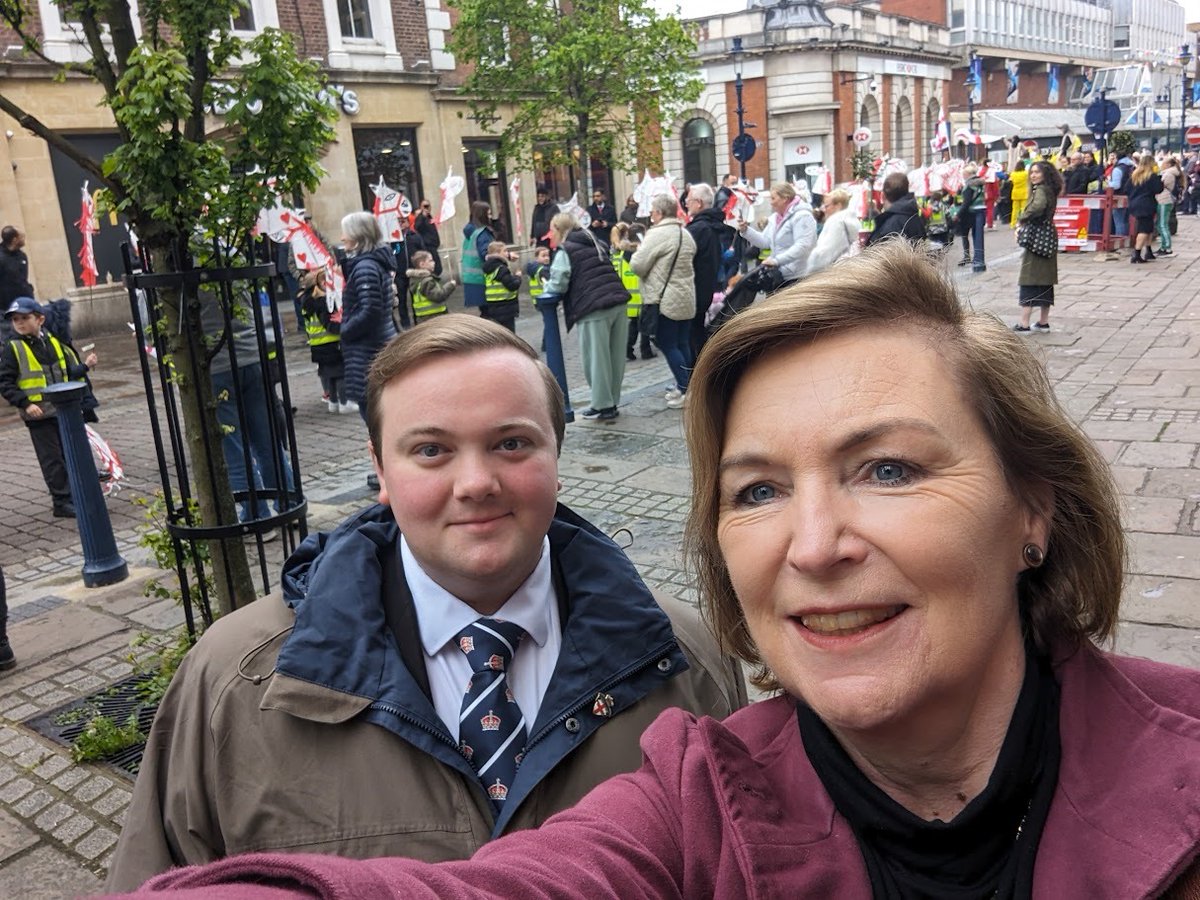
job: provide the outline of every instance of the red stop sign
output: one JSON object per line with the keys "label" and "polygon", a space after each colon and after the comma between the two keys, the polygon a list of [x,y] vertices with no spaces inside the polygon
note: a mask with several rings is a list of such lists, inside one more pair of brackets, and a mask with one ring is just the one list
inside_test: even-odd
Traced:
{"label": "red stop sign", "polygon": [[1192,146],[1200,146],[1200,126],[1194,125],[1187,129],[1185,133],[1185,139],[1187,143]]}

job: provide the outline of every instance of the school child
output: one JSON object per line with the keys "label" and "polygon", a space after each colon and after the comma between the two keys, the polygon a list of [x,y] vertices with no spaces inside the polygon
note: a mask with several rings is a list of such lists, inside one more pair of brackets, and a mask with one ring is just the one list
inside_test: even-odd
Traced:
{"label": "school child", "polygon": [[954,206],[952,200],[948,199],[945,191],[935,191],[930,196],[928,203],[929,216],[927,226],[927,237],[930,242],[937,245],[943,250],[953,243],[953,239],[951,215],[954,211]]}
{"label": "school child", "polygon": [[446,300],[453,292],[457,284],[453,279],[442,283],[435,273],[436,263],[432,253],[423,250],[415,252],[412,256],[412,268],[408,269],[409,295],[416,324],[447,313]]}
{"label": "school child", "polygon": [[[613,228],[611,235],[612,260],[623,285],[630,294],[630,299],[627,304],[628,333],[626,347],[626,357],[629,362],[636,359],[634,349],[640,334],[641,338],[641,359],[646,360],[656,357],[651,345],[653,333],[651,317],[643,305],[640,287],[640,279],[628,264],[645,233],[645,227],[637,223],[629,224],[621,222]],[[657,305],[651,311],[657,316]]]}
{"label": "school child", "polygon": [[347,414],[358,413],[357,404],[347,398],[344,379],[344,368],[340,340],[340,304],[331,310],[328,302],[324,267],[303,272],[300,278],[300,300],[311,360],[317,365],[317,372],[329,413]]}
{"label": "school child", "polygon": [[481,310],[481,316],[492,320],[515,332],[515,321],[519,312],[518,294],[521,282],[521,275],[511,271],[508,264],[517,258],[508,252],[505,243],[501,241],[493,241],[488,245],[487,254],[482,266],[485,292],[485,302]]}
{"label": "school child", "polygon": [[[53,403],[45,399],[39,389],[49,384],[70,381],[86,382],[87,371],[98,363],[96,353],[90,353],[82,362],[73,347],[43,329],[45,314],[41,305],[30,297],[17,297],[3,313],[15,333],[0,353],[0,392],[9,403],[18,408],[27,427],[52,501],[54,517],[72,518],[76,515],[64,460],[56,413]],[[89,389],[83,401],[85,421],[97,421],[94,410],[98,404]]]}
{"label": "school child", "polygon": [[534,252],[534,259],[525,265],[525,273],[528,279],[530,296],[535,305],[541,297],[545,289],[545,283],[550,274],[551,254],[550,248],[545,246],[538,246]]}

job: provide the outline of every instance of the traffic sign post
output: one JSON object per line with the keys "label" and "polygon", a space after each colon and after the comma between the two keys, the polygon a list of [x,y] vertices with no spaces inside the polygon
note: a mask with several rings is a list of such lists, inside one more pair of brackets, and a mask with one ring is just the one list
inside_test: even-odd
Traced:
{"label": "traffic sign post", "polygon": [[1085,112],[1085,124],[1093,134],[1098,146],[1102,152],[1105,147],[1110,133],[1119,126],[1121,114],[1120,108],[1116,103],[1105,98],[1105,91],[1100,91],[1100,97],[1089,106]]}
{"label": "traffic sign post", "polygon": [[1200,147],[1200,125],[1194,125],[1186,129],[1184,135],[1186,144],[1193,147]]}
{"label": "traffic sign post", "polygon": [[756,142],[754,138],[747,133],[741,133],[735,137],[732,143],[732,156],[742,164],[749,161],[754,157],[756,150]]}

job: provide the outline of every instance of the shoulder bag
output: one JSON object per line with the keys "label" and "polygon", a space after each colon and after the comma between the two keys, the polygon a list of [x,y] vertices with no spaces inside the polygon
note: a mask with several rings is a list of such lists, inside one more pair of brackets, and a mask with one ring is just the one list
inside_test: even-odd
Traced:
{"label": "shoulder bag", "polygon": [[[681,250],[683,227],[681,222],[678,227],[677,244],[659,299],[660,313],[673,321],[681,321],[692,318],[691,314],[680,317],[670,314],[683,311],[676,309],[674,305],[662,306],[670,285],[670,280],[673,274]],[[692,313],[694,313],[694,296],[692,296],[693,308]]]}
{"label": "shoulder bag", "polygon": [[1053,257],[1058,252],[1058,240],[1056,231],[1050,219],[1041,218],[1023,223],[1018,231],[1017,240],[1018,245],[1038,256],[1045,258]]}

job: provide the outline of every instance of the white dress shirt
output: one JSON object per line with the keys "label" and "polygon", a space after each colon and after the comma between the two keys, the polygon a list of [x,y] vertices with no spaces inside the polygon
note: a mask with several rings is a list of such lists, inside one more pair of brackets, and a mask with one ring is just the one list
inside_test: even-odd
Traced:
{"label": "white dress shirt", "polygon": [[[453,638],[464,628],[481,617],[479,613],[436,583],[422,568],[401,535],[400,548],[404,572],[414,603],[434,708],[453,738],[458,741],[462,702],[472,671],[466,657]],[[514,622],[527,632],[516,652],[506,679],[522,712],[530,735],[537,718],[543,696],[555,669],[561,645],[561,627],[558,606],[552,582],[548,538],[544,538],[540,560],[529,577],[491,618]]]}

